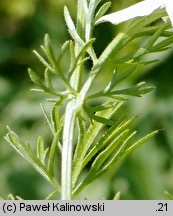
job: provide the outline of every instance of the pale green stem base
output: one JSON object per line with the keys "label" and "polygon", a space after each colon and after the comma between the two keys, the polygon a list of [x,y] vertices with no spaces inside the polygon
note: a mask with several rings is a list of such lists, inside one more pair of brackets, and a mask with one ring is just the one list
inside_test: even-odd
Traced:
{"label": "pale green stem base", "polygon": [[62,165],[61,180],[62,192],[61,196],[62,200],[71,200],[72,189],[71,188],[71,180],[72,160],[72,153],[73,141],[75,122],[75,118],[76,114],[75,107],[75,101],[74,99],[70,99],[72,100],[68,102],[66,109],[64,122],[63,139],[62,158]]}

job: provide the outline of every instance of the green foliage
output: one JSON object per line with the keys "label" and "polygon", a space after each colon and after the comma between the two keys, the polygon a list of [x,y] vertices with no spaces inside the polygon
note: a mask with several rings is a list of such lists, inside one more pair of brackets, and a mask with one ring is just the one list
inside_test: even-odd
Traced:
{"label": "green foliage", "polygon": [[106,2],[108,3],[103,4],[103,7],[102,5],[96,14],[95,17],[95,22],[105,14],[110,7],[111,6],[111,2]]}
{"label": "green foliage", "polygon": [[167,191],[165,191],[165,196],[166,196],[168,200],[173,200],[173,195],[171,194]]}
{"label": "green foliage", "polygon": [[[7,200],[22,200],[22,198],[18,196],[15,197],[11,194],[9,194],[7,198],[8,199],[4,199]],[[0,200],[4,200],[2,197],[0,197]]]}
{"label": "green foliage", "polygon": [[[118,33],[113,40],[109,43],[100,56],[98,56],[93,47],[93,43],[97,40],[93,37],[93,32],[96,20],[106,12],[110,6],[110,2],[106,3],[97,10],[97,8],[101,0],[82,1],[78,0],[78,9],[77,24],[75,25],[67,7],[65,5],[64,12],[65,21],[72,40],[65,42],[58,55],[55,51],[55,48],[48,34],[45,34],[44,43],[41,47],[43,53],[41,54],[35,50],[34,53],[43,66],[43,76],[31,69],[28,70],[30,78],[39,89],[33,89],[45,93],[53,98],[46,98],[51,102],[52,106],[50,117],[46,112],[45,108],[41,105],[42,110],[51,132],[53,136],[51,144],[49,148],[44,143],[43,137],[39,136],[36,143],[36,151],[32,150],[31,145],[22,141],[10,128],[6,137],[6,139],[18,153],[32,165],[53,187],[53,191],[46,199],[50,199],[56,194],[61,192],[61,199],[75,199],[80,192],[89,184],[102,175],[112,167],[116,167],[134,150],[155,135],[158,131],[154,131],[138,139],[136,137],[137,132],[133,128],[133,123],[137,117],[126,116],[123,112],[123,105],[127,99],[131,96],[139,97],[153,90],[153,86],[147,86],[143,81],[128,87],[119,88],[120,83],[127,80],[135,71],[156,61],[158,59],[146,60],[144,57],[155,52],[161,52],[169,49],[173,42],[172,32],[170,30],[170,23],[152,24],[161,17],[165,15],[165,11],[159,10],[147,17],[135,19],[123,33]],[[94,89],[94,82],[96,82],[100,74],[105,75],[107,69],[113,73],[105,87],[99,91],[91,93]],[[146,42],[136,49],[132,54],[125,51],[133,41],[141,38],[145,38]],[[63,70],[63,58],[67,52],[70,56],[69,61],[67,64],[68,70]],[[59,152],[62,158],[61,165],[57,165],[56,158]],[[87,63],[92,64],[88,71],[88,77],[84,76]],[[116,118],[118,112],[122,112],[123,118]],[[60,81],[64,88],[54,84]],[[120,194],[116,194],[114,199],[119,199]],[[91,104],[98,104],[96,107]],[[160,41],[160,37],[165,37]]]}
{"label": "green foliage", "polygon": [[[46,150],[45,148],[43,139],[40,137],[38,138],[36,146],[37,146],[37,150],[36,153],[31,149],[30,144],[24,142],[10,129],[8,129],[9,131],[5,138],[21,156],[29,162],[34,168],[54,186],[56,190],[59,190],[59,184],[55,177],[52,173],[51,170],[52,170],[54,165],[53,153],[51,152],[49,155],[49,162],[51,159],[51,166],[49,163],[49,169],[45,163],[45,158],[48,152],[48,147]],[[54,143],[55,141],[53,139],[52,148],[54,148],[55,144]]]}

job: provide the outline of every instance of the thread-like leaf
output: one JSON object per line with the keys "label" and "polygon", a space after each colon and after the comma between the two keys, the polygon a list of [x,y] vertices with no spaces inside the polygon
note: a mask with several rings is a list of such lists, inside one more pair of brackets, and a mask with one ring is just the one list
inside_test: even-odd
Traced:
{"label": "thread-like leaf", "polygon": [[119,192],[117,192],[114,197],[113,200],[120,200],[121,193]]}
{"label": "thread-like leaf", "polygon": [[99,169],[97,173],[97,168],[95,171],[94,167],[91,168],[88,174],[83,181],[80,182],[78,186],[74,189],[73,194],[73,198],[76,197],[79,192],[90,183],[103,174],[114,165],[116,164],[117,165],[125,158],[126,158],[128,154],[129,154],[145,142],[149,140],[151,138],[156,134],[159,132],[157,131],[155,131],[147,135],[126,149],[126,145],[127,147],[131,141],[136,134],[136,132],[132,132],[130,136],[127,137],[127,138],[122,145],[119,145],[119,147],[117,150],[117,151],[112,157],[103,167],[104,168]]}
{"label": "thread-like leaf", "polygon": [[47,91],[47,88],[43,83],[41,79],[32,69],[28,69],[28,72],[31,79],[33,83],[34,83],[41,88],[46,91]]}
{"label": "thread-like leaf", "polygon": [[173,200],[173,195],[167,191],[164,191],[164,193],[167,199],[169,200]]}
{"label": "thread-like leaf", "polygon": [[57,131],[55,135],[54,136],[50,149],[49,157],[48,162],[48,171],[51,178],[54,176],[54,170],[55,162],[57,151],[58,144],[59,140],[59,132],[61,131]]}
{"label": "thread-like leaf", "polygon": [[51,40],[48,34],[46,34],[44,40],[45,49],[46,53],[45,53],[48,59],[54,68],[55,66],[56,68],[56,62],[53,50],[53,48]]}
{"label": "thread-like leaf", "polygon": [[98,116],[92,112],[92,109],[91,109],[87,106],[85,104],[84,109],[85,111],[91,120],[94,120],[103,124],[111,126],[115,124],[114,121],[113,121],[109,119],[103,118],[105,117]]}
{"label": "thread-like leaf", "polygon": [[[95,121],[91,126],[90,124],[90,126],[86,133],[85,134],[85,138],[84,142],[85,148],[84,152],[86,153],[87,151],[90,147],[96,137],[100,131],[105,125],[101,123]],[[98,112],[96,112],[96,115],[101,116],[105,118],[110,119],[118,110],[122,105],[124,103],[114,103],[114,106],[107,110],[102,111]],[[107,104],[109,104],[108,102]]]}
{"label": "thread-like leaf", "polygon": [[150,49],[152,50],[150,51],[158,52],[163,50],[163,48],[167,48],[165,49],[170,48],[166,46],[172,45],[173,41],[173,36],[168,38],[167,38],[162,41],[158,43]]}
{"label": "thread-like leaf", "polygon": [[47,169],[46,168],[37,157],[33,151],[31,149],[29,145],[22,142],[19,138],[14,132],[10,131],[5,137],[6,139],[19,154],[29,162],[32,166],[38,170],[40,174],[41,174],[49,181],[50,181]]}
{"label": "thread-like leaf", "polygon": [[96,8],[100,3],[102,0],[96,0],[98,1],[92,0],[90,0],[89,6],[89,10],[91,14],[91,18],[93,16]]}
{"label": "thread-like leaf", "polygon": [[41,103],[40,105],[45,118],[50,129],[53,134],[55,133],[54,128],[53,128],[51,120],[50,120],[48,115],[43,105]]}
{"label": "thread-like leaf", "polygon": [[0,197],[0,200],[24,200],[22,198],[18,196],[14,196],[13,194],[9,194],[7,197],[7,199],[2,199],[4,198]]}
{"label": "thread-like leaf", "polygon": [[106,48],[101,55],[98,60],[98,65],[95,65],[95,67],[93,67],[93,70],[99,66],[99,67],[103,67],[107,62],[109,60],[114,57],[116,53],[122,49],[131,39],[128,35],[121,33],[119,34],[118,34]]}
{"label": "thread-like leaf", "polygon": [[139,48],[135,53],[133,56],[134,61],[135,60],[142,56],[144,56],[144,55],[149,53],[153,51],[150,50],[154,50],[153,47],[154,44],[160,36],[165,29],[166,27],[165,25],[157,29],[157,31],[151,36],[149,40],[144,47]]}
{"label": "thread-like leaf", "polygon": [[138,63],[142,66],[146,66],[149,65],[160,62],[160,60],[158,59],[154,59],[156,60],[146,61],[141,61]]}
{"label": "thread-like leaf", "polygon": [[118,126],[116,125],[110,128],[102,137],[97,144],[93,146],[93,147],[88,153],[84,159],[82,164],[82,168],[84,168],[86,164],[90,161],[93,156],[97,154],[97,152],[105,146],[111,139],[119,134],[122,130],[126,130],[128,126],[132,124],[136,118],[137,117],[134,117],[126,121],[121,122]]}
{"label": "thread-like leaf", "polygon": [[102,5],[96,14],[95,18],[95,22],[100,18],[107,12],[111,5],[111,2],[106,2],[106,3]]}
{"label": "thread-like leaf", "polygon": [[153,90],[155,88],[151,86],[145,86],[145,82],[140,82],[142,83],[139,83],[135,86],[134,87],[120,90],[112,91],[107,94],[110,95],[108,94],[116,95],[120,94],[127,95],[141,97],[142,94],[145,94]]}
{"label": "thread-like leaf", "polygon": [[80,61],[79,62],[76,66],[77,67],[84,65],[84,63],[90,59],[91,58],[88,57],[84,58]]}
{"label": "thread-like leaf", "polygon": [[108,145],[106,149],[101,152],[94,161],[91,167],[91,169],[94,169],[95,171],[99,170],[99,169],[105,161],[108,158],[115,148],[117,148],[124,139],[126,139],[129,133],[129,130],[125,130],[121,133],[114,139],[116,140],[114,140]]}
{"label": "thread-like leaf", "polygon": [[[114,98],[118,100],[124,100],[126,99],[118,96],[119,95],[124,95],[140,97],[144,94],[145,94],[152,91],[155,88],[152,86],[146,86],[145,82],[141,82],[139,83],[134,86],[133,87],[124,89],[118,90],[107,91],[107,89],[103,91],[97,93],[89,96],[88,98],[92,99],[94,98],[103,97],[107,97]],[[146,62],[142,63],[145,64],[145,63]]]}
{"label": "thread-like leaf", "polygon": [[77,117],[78,123],[78,131],[79,129],[78,135],[79,133],[78,138],[77,145],[76,145],[74,154],[73,158],[74,164],[78,159],[78,155],[81,151],[82,153],[82,147],[81,143],[83,142],[84,136],[86,130],[86,126],[83,118],[79,113]]}
{"label": "thread-like leaf", "polygon": [[113,165],[118,164],[125,158],[126,158],[129,153],[130,153],[145,142],[147,141],[155,135],[159,131],[155,131],[147,135],[139,140],[133,144],[131,144],[131,142],[134,138],[136,135],[136,131],[133,131],[130,136],[126,139],[121,147],[118,152],[118,154],[115,154],[102,169],[103,170],[100,170],[98,175],[101,175],[111,168]]}
{"label": "thread-like leaf", "polygon": [[58,110],[54,105],[51,112],[51,124],[54,128],[54,131],[57,131],[59,129],[60,123],[59,114]]}
{"label": "thread-like leaf", "polygon": [[[76,152],[76,158],[73,162],[72,183],[73,187],[74,186],[81,171],[82,167],[82,162],[88,150],[98,135],[100,131],[104,128],[105,125],[99,122],[93,121],[93,123],[88,129],[85,133],[83,138],[83,142],[81,142],[81,146],[80,151]],[[105,118],[110,119],[118,110],[122,105],[124,103],[114,103],[114,107],[111,108],[107,110],[101,111],[96,113],[96,115],[101,116]]]}
{"label": "thread-like leaf", "polygon": [[116,164],[118,165],[123,159],[127,157],[128,153],[129,154],[141,145],[146,142],[150,139],[156,134],[159,132],[157,131],[155,131],[145,136],[133,144],[131,146],[131,141],[133,140],[136,135],[136,131],[133,131],[130,136],[125,140],[123,144],[115,155],[112,157],[108,163],[104,165],[104,166],[98,173],[99,176],[106,172],[108,170],[114,165]]}
{"label": "thread-like leaf", "polygon": [[45,72],[44,73],[45,83],[46,81],[47,86],[49,89],[53,89],[51,77],[51,72],[46,68]]}
{"label": "thread-like leaf", "polygon": [[70,41],[66,41],[62,46],[59,54],[57,60],[57,65],[59,65],[68,47],[70,43]]}
{"label": "thread-like leaf", "polygon": [[43,65],[51,71],[54,72],[53,68],[51,66],[39,53],[35,50],[33,50],[33,52]]}
{"label": "thread-like leaf", "polygon": [[51,124],[53,127],[55,132],[54,133],[54,137],[50,148],[50,152],[48,162],[48,169],[51,176],[54,176],[54,171],[55,161],[57,152],[57,148],[58,146],[61,153],[62,147],[63,146],[61,146],[59,138],[60,138],[60,133],[62,129],[63,125],[63,116],[60,120],[59,115],[58,109],[54,106],[53,107],[51,111]]}
{"label": "thread-like leaf", "polygon": [[104,110],[106,110],[113,107],[115,105],[112,103],[108,103],[110,104],[102,104],[97,106],[93,106],[89,108],[92,109],[92,112],[96,112]]}
{"label": "thread-like leaf", "polygon": [[164,30],[165,30],[166,26],[166,25],[161,26],[163,27],[158,28],[158,29],[151,37],[145,46],[145,49],[146,47],[149,51],[150,49],[161,35]]}
{"label": "thread-like leaf", "polygon": [[78,65],[79,61],[83,56],[84,54],[85,56],[86,52],[91,46],[95,40],[96,39],[92,39],[84,45],[81,50],[77,56],[73,61],[73,66],[72,64],[71,69],[69,73],[69,79]]}
{"label": "thread-like leaf", "polygon": [[75,57],[75,49],[73,41],[70,40],[70,60],[71,58],[70,65],[70,70],[68,71],[72,71],[74,67],[76,55]]}
{"label": "thread-like leaf", "polygon": [[56,187],[58,191],[60,188],[59,182],[55,179],[52,179],[50,176],[48,171],[46,167],[40,160],[37,156],[32,150],[29,144],[22,141],[21,140],[10,128],[8,128],[9,132],[5,137],[5,138],[12,147],[26,160],[44,177],[55,187]]}
{"label": "thread-like leaf", "polygon": [[56,190],[54,191],[50,194],[47,196],[45,200],[51,200],[54,196],[58,194],[59,191]]}
{"label": "thread-like leaf", "polygon": [[[143,29],[141,29],[137,34],[136,32],[136,37],[147,36],[153,36],[154,33],[158,31],[159,28],[160,30],[160,26],[158,25],[154,25],[156,26],[148,26]],[[167,37],[172,36],[172,32],[168,30],[164,30],[161,34],[160,36],[165,37]],[[169,24],[169,26],[168,29],[170,26]]]}
{"label": "thread-like leaf", "polygon": [[137,66],[135,65],[131,65],[131,66],[124,70],[122,71],[124,72],[119,72],[119,70],[114,70],[111,81],[110,82],[106,88],[105,88],[104,92],[107,92],[111,90],[119,83],[123,80],[127,78],[132,72],[134,72]]}
{"label": "thread-like leaf", "polygon": [[127,149],[126,148],[125,154],[128,155],[130,153],[145,142],[152,138],[152,137],[158,133],[158,130],[156,130],[152,132],[142,138],[136,142],[131,146]]}
{"label": "thread-like leaf", "polygon": [[164,9],[159,9],[161,10],[158,10],[146,17],[146,16],[141,18],[135,19],[131,26],[130,27],[129,29],[128,27],[127,34],[134,36],[133,37],[137,36],[140,31],[143,30],[144,27],[166,15],[166,14]]}
{"label": "thread-like leaf", "polygon": [[15,200],[15,198],[13,194],[9,194],[8,196],[8,200]]}
{"label": "thread-like leaf", "polygon": [[119,145],[119,147],[115,153],[107,162],[98,173],[98,175],[101,175],[112,167],[121,156],[121,154],[122,156],[124,152],[126,147],[130,145],[132,141],[135,137],[137,132],[135,131],[130,134],[129,135],[124,141],[120,147]]}
{"label": "thread-like leaf", "polygon": [[50,148],[46,148],[45,150],[44,145],[44,143],[43,138],[39,136],[37,142],[37,156],[42,163],[45,164],[45,158],[49,149]]}
{"label": "thread-like leaf", "polygon": [[88,49],[89,48],[90,48],[95,40],[95,38],[92,38],[91,40],[86,43],[85,44],[82,48],[80,52],[79,53],[76,58],[76,62],[78,62],[81,57],[85,54]]}
{"label": "thread-like leaf", "polygon": [[83,46],[84,44],[83,40],[81,39],[77,32],[73,21],[71,17],[67,7],[65,5],[64,10],[64,15],[67,26],[70,34],[75,41],[79,44]]}

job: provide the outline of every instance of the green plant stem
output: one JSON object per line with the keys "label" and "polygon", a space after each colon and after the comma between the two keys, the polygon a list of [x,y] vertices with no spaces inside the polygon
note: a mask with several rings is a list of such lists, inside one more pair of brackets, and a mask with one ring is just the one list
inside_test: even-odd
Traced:
{"label": "green plant stem", "polygon": [[74,134],[75,118],[76,114],[75,109],[75,101],[76,100],[72,99],[68,102],[66,109],[64,123],[63,139],[62,158],[62,170],[61,174],[62,196],[62,200],[71,200],[71,178],[72,160],[72,156],[73,138]]}
{"label": "green plant stem", "polygon": [[[65,113],[64,125],[63,134],[63,138],[62,157],[61,178],[61,183],[62,187],[61,196],[62,200],[71,200],[72,194],[72,153],[73,145],[74,131],[76,119],[76,100],[74,96],[70,95],[69,95]],[[77,30],[81,38],[84,34],[84,26],[83,5],[82,0],[78,0],[78,4],[77,23]],[[77,91],[78,91],[81,78],[81,75],[82,69],[80,66],[73,74],[70,81],[71,86]],[[75,43],[75,55],[77,56],[78,54],[82,48],[79,44]]]}
{"label": "green plant stem", "polygon": [[80,92],[77,99],[77,110],[79,111],[83,105],[88,92],[92,85],[94,81],[97,76],[107,63],[110,58],[111,60],[111,57],[116,55],[120,49],[121,50],[131,39],[131,38],[122,33],[123,34],[119,34],[108,46],[96,62],[92,69],[90,74],[88,78]]}
{"label": "green plant stem", "polygon": [[[76,118],[76,113],[80,112],[82,108],[87,94],[96,77],[110,58],[116,54],[130,39],[130,38],[123,34],[119,34],[110,44],[105,50],[98,60],[95,59],[93,60],[95,63],[89,77],[82,88],[76,100],[72,95],[69,95],[66,109],[65,114],[65,118],[63,134],[62,160],[62,171],[61,175],[62,183],[61,181],[62,187],[62,200],[71,200],[72,180],[72,149],[73,145],[74,129]],[[83,14],[84,14],[83,9],[83,0],[78,0],[77,28],[77,31],[82,38],[85,33],[85,22]],[[81,77],[82,68],[80,66],[73,74],[70,81],[71,86],[77,91],[79,90]],[[75,43],[75,55],[77,56],[82,48],[80,44]]]}

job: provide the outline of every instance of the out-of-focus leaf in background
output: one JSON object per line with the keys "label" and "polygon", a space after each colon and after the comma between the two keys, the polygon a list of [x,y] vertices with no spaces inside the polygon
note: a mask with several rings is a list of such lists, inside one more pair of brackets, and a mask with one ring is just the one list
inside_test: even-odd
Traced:
{"label": "out-of-focus leaf in background", "polygon": [[[51,190],[47,183],[35,172],[36,171],[20,158],[6,142],[4,139],[7,124],[21,136],[33,143],[33,148],[37,148],[34,142],[39,135],[43,136],[48,147],[51,138],[51,134],[47,126],[39,104],[45,102],[45,96],[30,91],[32,84],[27,73],[27,68],[30,67],[36,69],[40,67],[31,51],[38,48],[43,39],[45,33],[49,33],[53,42],[57,48],[56,52],[69,36],[65,24],[63,14],[63,9],[64,5],[68,5],[72,16],[75,20],[76,1],[66,0],[6,0],[0,2],[0,183],[0,195],[5,197],[10,193],[20,196],[25,199],[43,199]],[[140,115],[138,123],[135,127],[139,128],[141,135],[156,129],[161,129],[157,136],[134,152],[123,164],[117,171],[113,169],[88,187],[81,195],[81,198],[87,197],[89,199],[107,198],[112,199],[117,192],[121,190],[121,199],[165,199],[164,191],[173,192],[173,72],[172,68],[173,52],[169,51],[162,55],[156,54],[162,61],[142,71],[137,71],[131,78],[130,82],[139,82],[144,80],[156,86],[156,89],[148,95],[138,99],[132,99],[124,109],[124,112]],[[128,28],[128,22],[119,26],[113,26],[107,22],[96,27],[94,34],[97,40],[94,44],[95,49],[99,55],[118,31]],[[136,2],[135,0],[114,0],[109,12],[121,9]],[[110,74],[109,72],[99,77],[99,84],[95,86],[101,86]],[[126,52],[133,52],[134,48],[140,46],[140,42],[137,39]],[[68,55],[66,55],[64,61],[68,61]],[[129,85],[128,82],[123,85]],[[50,107],[46,107],[48,111]]]}
{"label": "out-of-focus leaf in background", "polygon": [[[19,194],[26,199],[36,199],[43,198],[47,195],[46,187],[49,188],[46,182],[42,182],[40,176],[26,163],[10,148],[4,139],[4,136],[7,131],[5,126],[7,125],[19,132],[21,136],[32,141],[34,149],[36,144],[34,142],[40,133],[44,136],[48,146],[51,137],[50,132],[47,126],[39,104],[45,102],[43,95],[31,92],[30,89],[33,85],[29,78],[27,71],[28,67],[36,68],[40,67],[35,58],[32,52],[33,49],[39,47],[40,42],[42,41],[45,33],[48,32],[56,45],[58,53],[58,47],[65,41],[68,36],[65,26],[63,15],[63,8],[64,4],[69,5],[70,1],[42,0],[8,0],[6,1],[0,1],[0,138],[1,142],[0,147],[0,171],[1,169],[0,178],[1,185],[0,188],[0,194],[5,197],[10,193]],[[73,9],[75,5],[72,4],[71,9]],[[30,191],[26,190],[30,187]]]}

